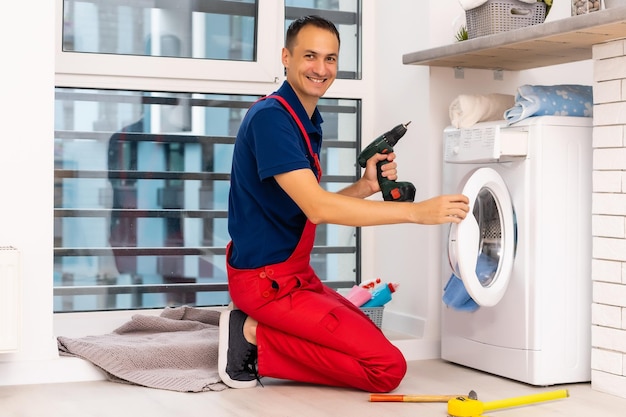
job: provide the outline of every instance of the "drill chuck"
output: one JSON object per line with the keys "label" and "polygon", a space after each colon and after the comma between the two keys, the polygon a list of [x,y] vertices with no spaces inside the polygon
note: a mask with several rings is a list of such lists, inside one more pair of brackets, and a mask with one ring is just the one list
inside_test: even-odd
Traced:
{"label": "drill chuck", "polygon": [[412,122],[410,120],[409,122],[395,126],[392,130],[383,135],[388,144],[392,147],[396,145],[399,139],[403,137],[407,130],[407,126]]}

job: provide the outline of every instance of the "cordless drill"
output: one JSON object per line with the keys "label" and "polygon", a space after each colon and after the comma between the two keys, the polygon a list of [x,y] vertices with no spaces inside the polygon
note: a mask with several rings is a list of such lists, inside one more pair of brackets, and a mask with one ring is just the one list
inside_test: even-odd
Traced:
{"label": "cordless drill", "polygon": [[[359,154],[358,163],[364,169],[368,160],[377,153],[386,154],[393,152],[393,146],[395,146],[399,139],[403,137],[407,130],[407,126],[411,123],[410,121],[405,124],[399,124],[389,131],[378,137]],[[414,201],[416,190],[415,186],[409,182],[399,182],[382,177],[382,166],[390,161],[384,160],[377,163],[377,175],[378,181],[383,197],[385,201]]]}

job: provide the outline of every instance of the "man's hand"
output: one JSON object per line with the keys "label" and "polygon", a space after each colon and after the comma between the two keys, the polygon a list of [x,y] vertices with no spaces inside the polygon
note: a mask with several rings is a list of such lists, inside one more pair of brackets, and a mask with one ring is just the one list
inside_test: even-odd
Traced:
{"label": "man's hand", "polygon": [[465,195],[459,194],[441,195],[415,204],[416,218],[415,223],[429,225],[449,223],[460,223],[467,215],[469,211],[469,200]]}
{"label": "man's hand", "polygon": [[389,163],[382,165],[382,176],[390,180],[397,180],[397,163],[394,161],[396,157],[395,153],[393,152],[388,154],[376,154],[367,161],[365,171],[361,179],[363,181],[367,184],[367,187],[371,190],[371,194],[381,191],[377,175],[377,162],[387,160]]}

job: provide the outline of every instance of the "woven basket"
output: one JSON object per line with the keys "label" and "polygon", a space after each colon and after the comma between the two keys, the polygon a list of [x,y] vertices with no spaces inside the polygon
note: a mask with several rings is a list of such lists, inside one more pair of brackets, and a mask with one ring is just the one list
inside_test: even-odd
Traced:
{"label": "woven basket", "polygon": [[546,4],[543,2],[527,3],[516,0],[490,0],[478,7],[466,11],[466,24],[469,39],[513,30],[528,26],[539,24],[544,22],[546,15]]}
{"label": "woven basket", "polygon": [[377,327],[382,328],[382,322],[383,318],[384,306],[380,307],[361,307],[361,310],[375,323]]}

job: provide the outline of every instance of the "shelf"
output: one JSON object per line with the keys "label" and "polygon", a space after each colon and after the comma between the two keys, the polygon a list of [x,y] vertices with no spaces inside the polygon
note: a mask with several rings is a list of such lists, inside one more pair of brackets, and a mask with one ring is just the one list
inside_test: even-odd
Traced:
{"label": "shelf", "polygon": [[467,40],[448,45],[403,55],[403,64],[500,70],[521,70],[591,59],[593,45],[626,37],[626,7],[607,9],[584,15],[575,16],[497,34]]}

